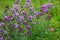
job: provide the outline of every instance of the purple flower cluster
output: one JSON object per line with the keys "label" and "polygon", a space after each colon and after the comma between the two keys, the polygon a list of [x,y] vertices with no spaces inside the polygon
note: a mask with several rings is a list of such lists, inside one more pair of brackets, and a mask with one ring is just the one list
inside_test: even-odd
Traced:
{"label": "purple flower cluster", "polygon": [[50,4],[46,4],[42,5],[40,10],[46,13],[49,13],[49,8],[55,7],[52,5],[54,4],[48,3]]}
{"label": "purple flower cluster", "polygon": [[13,20],[15,18],[12,16],[4,16],[4,20],[7,21]]}
{"label": "purple flower cluster", "polygon": [[1,36],[7,33],[6,30],[2,29],[5,27],[5,23],[1,21],[0,22],[0,40],[4,40],[3,36]]}
{"label": "purple flower cluster", "polygon": [[0,40],[5,40],[2,36],[2,35],[8,33],[4,30],[0,30]]}
{"label": "purple flower cluster", "polygon": [[[23,8],[19,7],[18,2],[19,4],[19,0],[17,0],[16,3],[16,5],[15,3],[11,9],[8,10],[10,10],[10,14],[4,13],[7,15],[4,15],[4,20],[3,18],[4,21],[5,22],[1,21],[3,22],[0,22],[0,27],[5,27],[3,26],[7,27],[4,29],[8,29],[6,28],[10,29],[8,31],[12,33],[15,32],[15,29],[18,29],[18,32],[21,32],[22,29],[23,33],[25,33],[24,31],[27,30],[28,30],[26,33],[26,34],[31,34],[31,32],[30,32],[32,28],[31,26],[32,24],[36,25],[37,23],[34,21],[32,21],[36,19],[37,21],[40,17],[41,16],[45,13],[43,12],[48,13],[49,13],[49,9],[54,6],[51,4],[46,4],[42,5],[40,11],[36,12],[33,6],[32,5],[32,1],[30,0],[26,0],[26,4],[27,8],[29,11],[27,11]],[[6,34],[7,32],[4,30],[0,30],[0,35],[2,33]],[[47,19],[51,19],[51,16],[47,16]],[[4,39],[0,37],[0,40],[2,40]],[[53,31],[54,31],[54,29],[50,29]],[[24,9],[24,10],[23,11],[23,9]],[[24,30],[24,29],[25,29],[26,30]],[[11,32],[11,30],[12,30],[12,31]]]}

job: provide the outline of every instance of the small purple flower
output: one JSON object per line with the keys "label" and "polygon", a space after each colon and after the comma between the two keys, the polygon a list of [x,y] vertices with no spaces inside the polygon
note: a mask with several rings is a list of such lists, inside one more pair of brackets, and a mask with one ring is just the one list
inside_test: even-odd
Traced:
{"label": "small purple flower", "polygon": [[27,25],[27,21],[26,21],[22,23],[25,25]]}
{"label": "small purple flower", "polygon": [[14,9],[19,10],[19,8],[18,4],[14,4],[13,7]]}
{"label": "small purple flower", "polygon": [[33,11],[34,11],[34,7],[30,7],[30,10]]}
{"label": "small purple flower", "polygon": [[50,12],[46,10],[48,10],[48,7],[45,5],[41,7],[41,10],[44,12]]}
{"label": "small purple flower", "polygon": [[44,4],[49,8],[54,7],[52,3],[48,3],[50,4]]}
{"label": "small purple flower", "polygon": [[8,32],[5,30],[3,30],[3,33],[6,34]]}
{"label": "small purple flower", "polygon": [[0,33],[2,33],[6,34],[7,32],[4,30],[0,30]]}
{"label": "small purple flower", "polygon": [[38,16],[39,14],[40,16],[44,14],[42,12],[38,12]]}
{"label": "small purple flower", "polygon": [[42,7],[49,8],[54,7],[52,3],[48,3],[50,4],[46,4],[42,5]]}
{"label": "small purple flower", "polygon": [[43,5],[42,7],[41,5],[41,10],[47,9],[49,8],[45,5]]}
{"label": "small purple flower", "polygon": [[38,12],[34,11],[34,15],[38,15]]}
{"label": "small purple flower", "polygon": [[32,4],[32,1],[30,0],[26,0],[26,4],[29,8]]}
{"label": "small purple flower", "polygon": [[47,13],[49,12],[49,8],[54,7],[52,4],[46,4],[42,5],[42,6],[40,10]]}
{"label": "small purple flower", "polygon": [[5,23],[2,23],[1,21],[0,26],[1,27],[5,26]]}
{"label": "small purple flower", "polygon": [[9,20],[13,20],[15,18],[13,16],[9,16]]}
{"label": "small purple flower", "polygon": [[28,12],[26,12],[26,15],[28,15]]}
{"label": "small purple flower", "polygon": [[27,14],[25,11],[21,11],[20,14]]}
{"label": "small purple flower", "polygon": [[3,40],[2,36],[1,38],[0,36],[0,40]]}
{"label": "small purple flower", "polygon": [[19,18],[17,18],[18,23],[19,22],[23,22],[21,21],[25,19],[24,18],[23,16],[19,16]]}
{"label": "small purple flower", "polygon": [[0,22],[0,28],[2,26]]}
{"label": "small purple flower", "polygon": [[17,28],[21,27],[20,26],[20,25],[16,23],[13,25]]}
{"label": "small purple flower", "polygon": [[35,16],[29,16],[29,18],[31,21],[34,17]]}
{"label": "small purple flower", "polygon": [[19,19],[22,20],[24,19],[24,16],[19,16]]}
{"label": "small purple flower", "polygon": [[29,31],[31,28],[28,24],[26,27]]}
{"label": "small purple flower", "polygon": [[13,15],[15,12],[14,8],[11,8],[10,11]]}
{"label": "small purple flower", "polygon": [[31,3],[27,2],[26,3],[27,6],[31,6]]}
{"label": "small purple flower", "polygon": [[49,9],[45,9],[43,10],[47,13],[49,13]]}
{"label": "small purple flower", "polygon": [[20,14],[17,12],[16,11],[14,15],[17,16]]}
{"label": "small purple flower", "polygon": [[0,33],[4,32],[2,31],[4,30],[0,30]]}
{"label": "small purple flower", "polygon": [[21,21],[18,17],[17,20],[19,23],[23,21],[22,20]]}
{"label": "small purple flower", "polygon": [[7,20],[5,21],[9,20],[9,16],[4,16],[4,20]]}

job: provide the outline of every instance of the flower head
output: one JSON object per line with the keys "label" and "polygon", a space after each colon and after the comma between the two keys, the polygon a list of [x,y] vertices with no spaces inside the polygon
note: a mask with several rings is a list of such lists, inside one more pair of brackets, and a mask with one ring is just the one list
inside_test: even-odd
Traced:
{"label": "flower head", "polygon": [[50,4],[44,4],[49,8],[54,7],[52,3],[48,3]]}
{"label": "flower head", "polygon": [[19,8],[18,4],[14,4],[13,7],[14,9],[19,10]]}
{"label": "flower head", "polygon": [[1,38],[0,36],[0,40],[3,40],[2,36]]}
{"label": "flower head", "polygon": [[29,16],[29,18],[31,21],[34,17],[35,16]]}
{"label": "flower head", "polygon": [[44,14],[42,12],[38,12],[38,16],[39,14],[40,16]]}
{"label": "flower head", "polygon": [[23,16],[19,16],[19,19],[22,20],[25,18]]}
{"label": "flower head", "polygon": [[29,8],[32,4],[32,1],[30,0],[26,0],[26,4]]}
{"label": "flower head", "polygon": [[26,21],[22,23],[25,25],[27,25],[27,21]]}
{"label": "flower head", "polygon": [[24,20],[24,16],[19,16],[19,18],[17,18],[18,23],[19,22],[23,22],[21,21]]}
{"label": "flower head", "polygon": [[34,11],[34,15],[38,15],[38,12]]}
{"label": "flower head", "polygon": [[52,4],[46,4],[42,5],[40,10],[47,13],[49,12],[49,8],[54,7]]}
{"label": "flower head", "polygon": [[11,8],[10,11],[13,15],[15,12],[14,8]]}
{"label": "flower head", "polygon": [[1,21],[0,26],[1,27],[5,26],[5,23],[2,23]]}
{"label": "flower head", "polygon": [[0,30],[0,33],[2,33],[6,34],[7,32],[4,30]]}
{"label": "flower head", "polygon": [[28,24],[26,27],[29,31],[31,28]]}
{"label": "flower head", "polygon": [[30,7],[30,10],[33,11],[34,11],[34,7]]}
{"label": "flower head", "polygon": [[13,25],[17,28],[21,27],[20,26],[20,25],[16,23]]}
{"label": "flower head", "polygon": [[13,20],[15,18],[13,16],[9,16],[9,20]]}
{"label": "flower head", "polygon": [[9,20],[9,16],[4,16],[4,20],[7,20],[5,21]]}
{"label": "flower head", "polygon": [[17,16],[20,14],[17,12],[16,11],[14,15]]}
{"label": "flower head", "polygon": [[27,14],[25,11],[21,11],[20,14]]}

